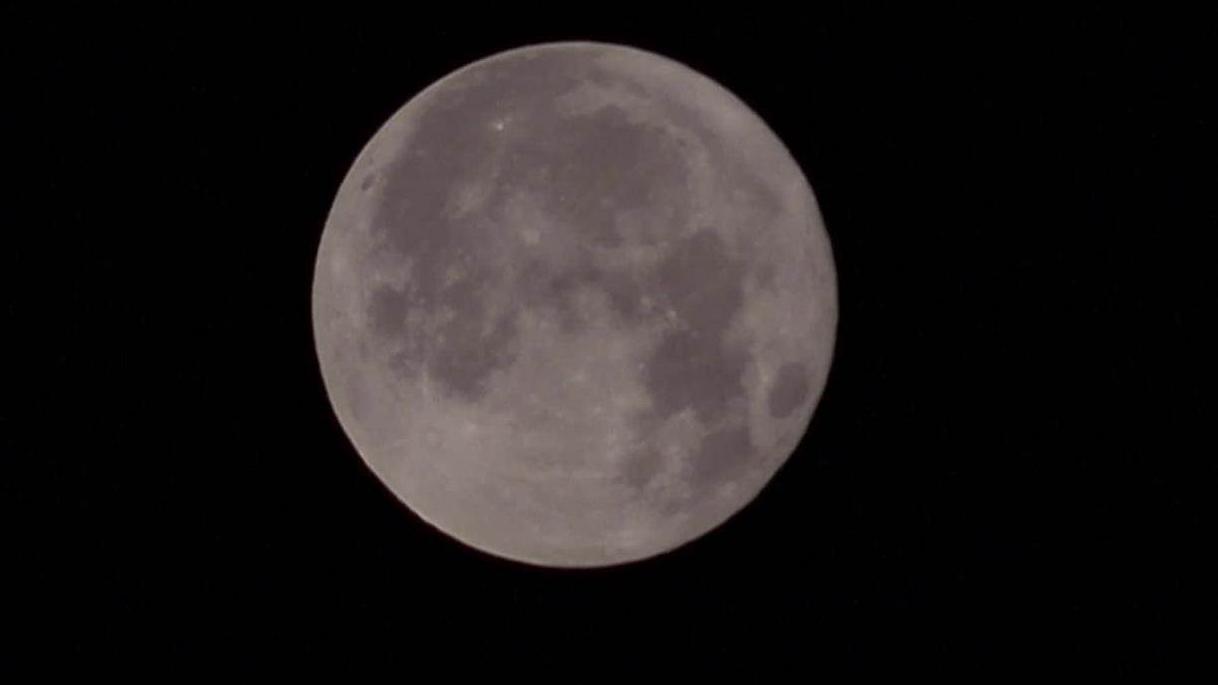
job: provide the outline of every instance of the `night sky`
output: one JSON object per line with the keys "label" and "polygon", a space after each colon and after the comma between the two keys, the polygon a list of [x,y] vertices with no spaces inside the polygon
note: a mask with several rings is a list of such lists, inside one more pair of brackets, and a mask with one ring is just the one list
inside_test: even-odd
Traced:
{"label": "night sky", "polygon": [[[548,665],[564,658],[636,668],[657,659],[714,666],[727,661],[962,666],[1005,673],[1012,664],[1068,662],[1106,672],[1168,668],[1205,638],[1186,618],[1212,618],[1213,593],[1196,590],[1213,536],[1198,491],[1214,484],[1213,451],[1191,437],[1210,389],[1189,356],[1210,350],[1198,333],[1211,265],[1201,239],[1215,228],[1214,16],[1118,16],[1101,5],[1069,15],[865,12],[837,8],[738,17],[706,7],[696,21],[640,15],[609,19],[584,10],[546,17],[363,15],[354,7],[256,16],[236,11],[82,12],[5,3],[0,10],[0,118],[6,153],[2,308],[6,382],[0,419],[5,542],[7,654],[51,664],[164,657],[177,664],[329,657],[404,667],[444,654],[455,673],[471,662]],[[363,465],[332,413],[317,366],[309,320],[313,258],[333,194],[358,150],[393,112],[429,83],[472,60],[527,43],[577,39],[626,43],[672,57],[717,80],[750,105],[787,144],[814,188],[835,251],[841,304],[836,356],[821,404],[799,449],[756,501],[719,529],[672,553],[628,566],[581,572],[538,569],[485,555],[455,542],[412,515]]]}

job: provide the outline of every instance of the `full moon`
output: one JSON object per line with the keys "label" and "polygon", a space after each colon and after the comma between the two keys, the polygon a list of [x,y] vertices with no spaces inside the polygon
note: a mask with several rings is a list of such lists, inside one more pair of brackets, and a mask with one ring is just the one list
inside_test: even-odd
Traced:
{"label": "full moon", "polygon": [[758,495],[802,439],[825,384],[836,338],[837,286],[831,248],[812,189],[787,149],[756,113],[716,82],[671,59],[631,47],[581,42],[529,46],[490,56],[447,75],[406,103],[371,137],[340,185],[320,241],[311,296],[315,343],[326,390],[342,428],[373,473],[418,517],[467,545],[497,556],[544,566],[591,568],[638,560],[672,550],[719,526]]}

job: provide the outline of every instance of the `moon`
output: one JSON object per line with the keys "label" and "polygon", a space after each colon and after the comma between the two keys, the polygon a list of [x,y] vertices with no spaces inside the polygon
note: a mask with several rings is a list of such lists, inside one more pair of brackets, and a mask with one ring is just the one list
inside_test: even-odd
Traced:
{"label": "moon", "polygon": [[814,194],[790,152],[758,115],[725,88],[681,63],[644,50],[610,44],[575,42],[535,45],[496,54],[459,69],[431,85],[392,115],[360,152],[338,190],[320,240],[311,295],[315,346],[325,387],[340,424],[369,469],[418,517],[469,546],[500,557],[543,566],[592,568],[640,560],[674,549],[714,529],[755,498],[793,452],[808,427],[831,366],[837,320],[837,285],[831,248]]}

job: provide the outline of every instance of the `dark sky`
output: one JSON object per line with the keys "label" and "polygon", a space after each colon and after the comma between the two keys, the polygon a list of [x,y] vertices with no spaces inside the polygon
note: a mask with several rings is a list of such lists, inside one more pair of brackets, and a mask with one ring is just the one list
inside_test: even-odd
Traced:
{"label": "dark sky", "polygon": [[[20,2],[0,8],[0,113],[6,165],[3,308],[6,367],[0,496],[6,509],[7,622],[20,630],[8,653],[75,660],[163,655],[178,662],[270,659],[302,652],[407,665],[439,653],[545,664],[567,654],[633,667],[656,658],[817,662],[951,664],[1006,671],[1006,664],[1065,659],[1111,671],[1168,667],[1202,639],[1183,618],[1212,615],[1213,595],[1195,589],[1214,530],[1205,523],[1200,490],[1214,485],[1213,453],[1189,434],[1205,418],[1198,330],[1213,257],[1200,244],[1215,227],[1214,17],[1113,14],[1102,5],[1071,14],[989,16],[829,10],[738,18],[707,7],[696,23],[641,16],[608,20],[581,12],[552,17],[430,18],[337,11],[254,16],[244,12],[58,13]],[[545,571],[467,550],[414,518],[365,470],[332,415],[313,354],[309,304],[313,257],[331,199],[354,154],[389,115],[427,84],[471,60],[527,43],[566,38],[622,42],[669,55],[720,81],[754,108],[787,144],[814,186],[835,249],[842,305],[837,354],[824,398],[800,449],[757,501],[717,531],[665,557],[593,573]]]}

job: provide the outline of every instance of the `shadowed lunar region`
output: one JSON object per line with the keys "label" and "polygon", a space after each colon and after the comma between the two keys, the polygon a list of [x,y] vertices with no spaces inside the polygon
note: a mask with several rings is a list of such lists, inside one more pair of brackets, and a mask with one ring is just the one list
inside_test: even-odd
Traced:
{"label": "shadowed lunar region", "polygon": [[645,558],[675,548],[713,529],[754,498],[798,445],[819,399],[831,362],[837,317],[836,281],[831,250],[812,191],[791,155],[764,122],[726,89],[675,61],[636,49],[596,43],[555,43],[508,51],[468,65],[433,84],[395,113],[360,153],[338,191],[320,242],[313,291],[315,343],[328,396],[346,433],[374,473],[415,513],[445,533],[484,552],[539,565],[574,567],[611,565]]}

